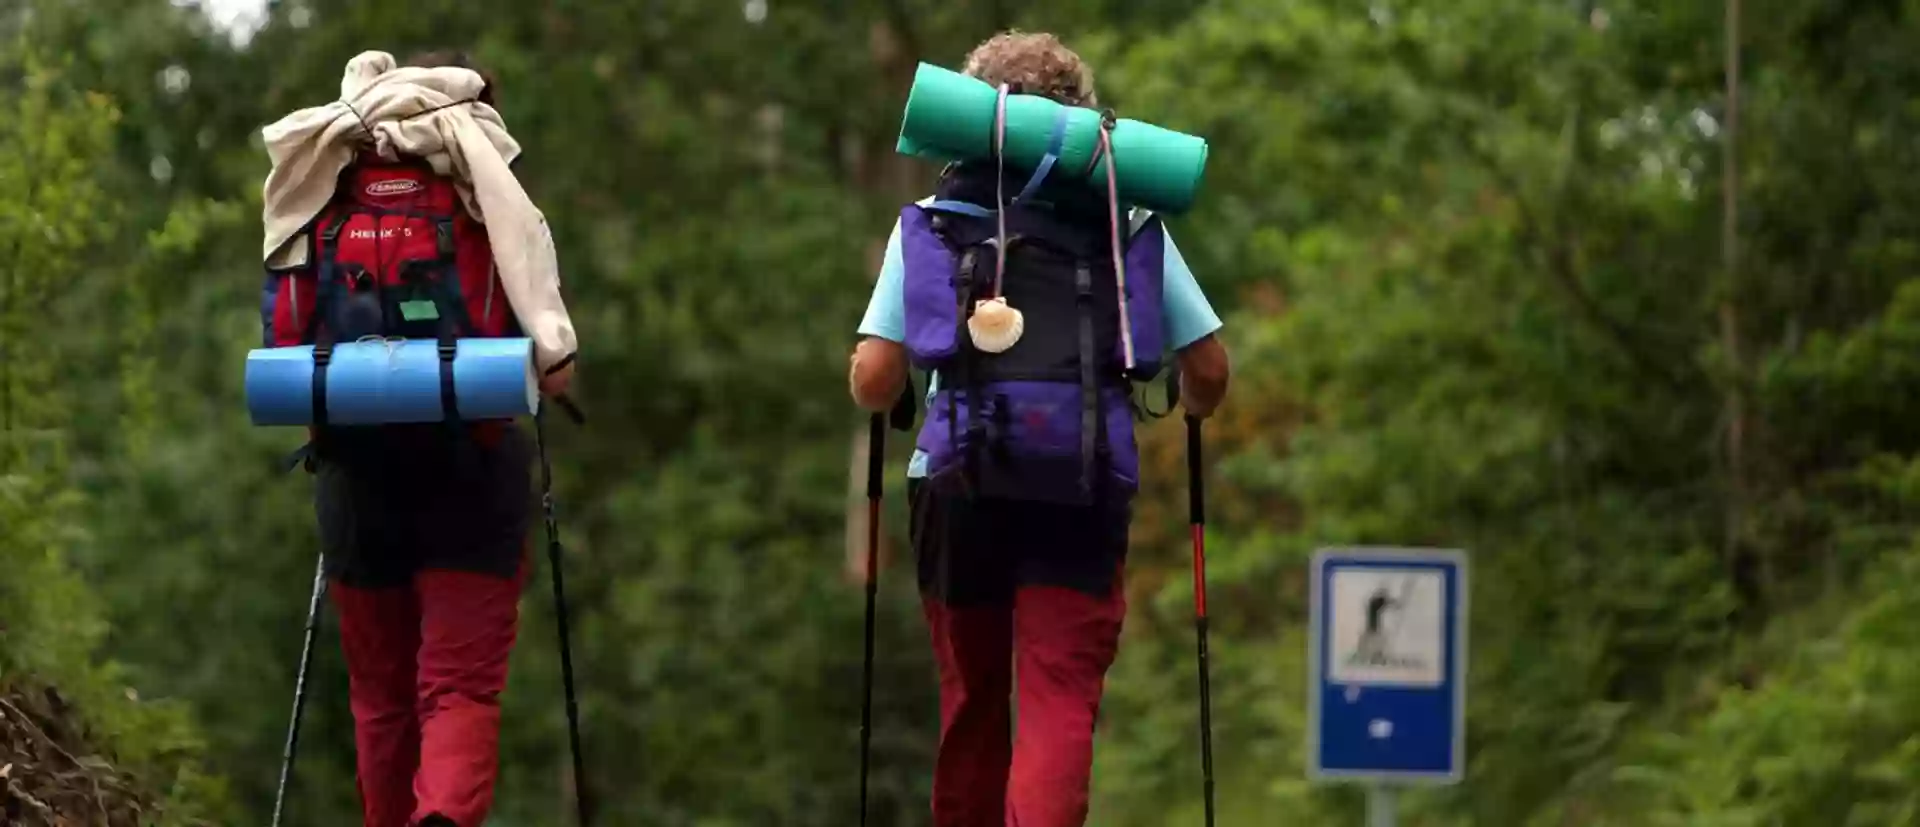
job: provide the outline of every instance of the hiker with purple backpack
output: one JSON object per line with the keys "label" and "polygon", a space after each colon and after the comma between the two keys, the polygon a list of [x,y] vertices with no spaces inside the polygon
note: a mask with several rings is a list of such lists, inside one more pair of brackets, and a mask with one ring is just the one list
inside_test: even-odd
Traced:
{"label": "hiker with purple backpack", "polygon": [[[1196,420],[1211,415],[1225,395],[1229,370],[1218,319],[1158,216],[1118,203],[1114,186],[1091,186],[990,160],[949,165],[933,196],[901,211],[852,358],[850,382],[856,403],[873,412],[889,411],[909,388],[909,363],[929,370],[927,412],[908,471],[911,526],[924,612],[939,669],[942,719],[932,805],[934,827],[1078,827],[1086,821],[1096,715],[1126,610],[1122,575],[1139,472],[1132,383],[1152,381],[1170,353],[1178,369],[1180,405]],[[1007,32],[978,45],[967,58],[964,73],[1006,90],[1082,107],[1097,106],[1090,69],[1053,35]],[[1017,734],[1011,731],[1016,670],[1020,713]]]}

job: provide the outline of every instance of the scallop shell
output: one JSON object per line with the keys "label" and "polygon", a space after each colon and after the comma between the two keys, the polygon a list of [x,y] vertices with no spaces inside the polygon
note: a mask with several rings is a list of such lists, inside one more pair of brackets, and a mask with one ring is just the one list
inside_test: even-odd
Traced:
{"label": "scallop shell", "polygon": [[975,310],[968,322],[969,333],[976,348],[986,353],[1000,353],[1009,349],[1019,341],[1024,331],[1024,320],[1021,312],[1007,304],[1004,296],[977,301]]}

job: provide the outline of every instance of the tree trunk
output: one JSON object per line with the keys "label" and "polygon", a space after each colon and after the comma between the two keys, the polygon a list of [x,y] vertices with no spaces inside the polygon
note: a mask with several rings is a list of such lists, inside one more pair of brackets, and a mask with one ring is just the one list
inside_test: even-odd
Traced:
{"label": "tree trunk", "polygon": [[[1745,394],[1746,372],[1741,331],[1738,213],[1738,135],[1740,107],[1740,0],[1725,0],[1725,65],[1726,105],[1722,152],[1723,170],[1722,192],[1723,210],[1722,235],[1723,279],[1717,315],[1728,377],[1724,401],[1725,441],[1724,447],[1728,490],[1725,514],[1724,556],[1730,573],[1738,578],[1746,527],[1746,513],[1751,492],[1747,475],[1749,421]],[[1767,578],[1763,571],[1760,578],[1763,587]]]}

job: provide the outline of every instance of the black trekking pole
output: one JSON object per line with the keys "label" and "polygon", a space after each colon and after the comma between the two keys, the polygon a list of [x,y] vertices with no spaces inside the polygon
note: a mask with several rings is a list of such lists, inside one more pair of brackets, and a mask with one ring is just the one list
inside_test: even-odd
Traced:
{"label": "black trekking pole", "polygon": [[[558,531],[552,487],[552,473],[547,451],[544,424],[544,409],[534,416],[541,476],[543,509],[548,542],[548,553],[555,604],[576,801],[578,823],[583,827],[590,824],[590,801],[582,751],[576,690],[570,643],[567,603],[565,597],[562,567],[562,546]],[[570,401],[564,404],[567,411],[576,422],[585,421]]]}
{"label": "black trekking pole", "polygon": [[290,723],[283,753],[283,758],[271,823],[275,827],[280,825],[298,742],[306,694],[307,683],[313,650],[317,635],[321,608],[327,586],[324,574],[324,555],[316,565],[313,588],[305,630],[303,647],[299,664]]}
{"label": "black trekking pole", "polygon": [[918,400],[910,377],[908,377],[893,407],[886,413],[872,413],[869,422],[867,489],[868,506],[865,599],[862,713],[860,732],[860,825],[867,825],[868,814],[873,685],[881,513],[885,451],[885,432],[888,427],[904,432],[912,429],[918,409]]}
{"label": "black trekking pole", "polygon": [[1210,703],[1210,673],[1208,647],[1208,620],[1206,599],[1204,482],[1202,456],[1202,432],[1200,420],[1189,414],[1186,418],[1190,503],[1190,522],[1192,535],[1194,595],[1200,713],[1201,742],[1205,813],[1205,824],[1210,827],[1214,824],[1214,783],[1211,736]]}
{"label": "black trekking pole", "polygon": [[864,649],[860,738],[860,825],[867,825],[869,790],[870,747],[873,695],[879,527],[882,492],[886,415],[875,413],[870,416],[869,430],[867,488],[868,506],[865,593]]}

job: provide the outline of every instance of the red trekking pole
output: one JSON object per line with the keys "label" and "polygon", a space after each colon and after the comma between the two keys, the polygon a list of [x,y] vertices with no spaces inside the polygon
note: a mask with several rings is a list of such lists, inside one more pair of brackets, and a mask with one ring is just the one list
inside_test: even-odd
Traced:
{"label": "red trekking pole", "polygon": [[1200,420],[1190,414],[1185,417],[1188,448],[1190,519],[1193,549],[1193,575],[1200,714],[1201,742],[1206,826],[1214,827],[1214,782],[1211,737],[1210,702],[1210,673],[1208,647],[1208,621],[1206,595],[1204,479],[1202,457],[1202,432]]}

